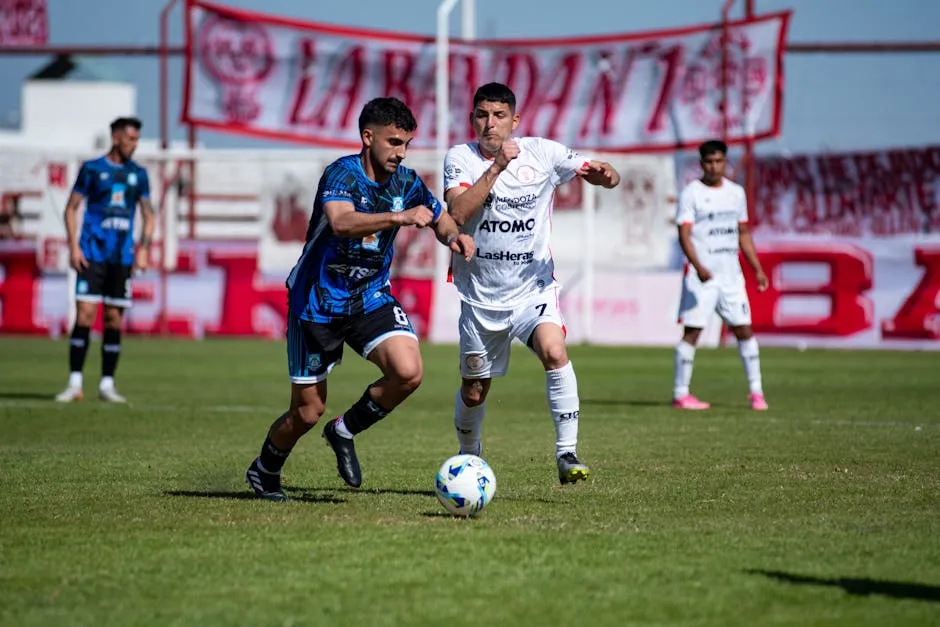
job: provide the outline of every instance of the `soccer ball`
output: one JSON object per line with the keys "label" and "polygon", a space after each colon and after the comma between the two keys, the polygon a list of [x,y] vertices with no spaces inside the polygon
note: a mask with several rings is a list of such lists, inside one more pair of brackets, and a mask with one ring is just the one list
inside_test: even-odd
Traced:
{"label": "soccer ball", "polygon": [[446,510],[454,516],[469,517],[479,513],[492,499],[496,490],[496,479],[491,467],[480,457],[468,454],[461,454],[447,459],[442,465],[436,476],[435,487],[436,496]]}

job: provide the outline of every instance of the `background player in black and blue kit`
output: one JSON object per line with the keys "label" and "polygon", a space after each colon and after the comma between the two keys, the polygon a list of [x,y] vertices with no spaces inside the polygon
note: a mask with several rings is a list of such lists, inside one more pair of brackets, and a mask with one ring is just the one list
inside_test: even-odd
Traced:
{"label": "background player in black and blue kit", "polygon": [[[70,254],[70,264],[78,273],[76,287],[77,314],[70,340],[69,360],[70,372],[68,387],[55,398],[62,403],[83,399],[82,371],[88,349],[90,329],[94,323],[99,304],[103,303],[102,376],[99,385],[99,397],[105,401],[126,402],[115,390],[114,377],[121,346],[121,327],[124,309],[131,305],[131,278],[135,269],[142,271],[149,265],[148,250],[154,231],[154,211],[150,201],[149,179],[146,170],[131,159],[139,141],[141,122],[137,118],[121,117],[111,123],[112,147],[106,155],[82,164],[65,209],[65,221]],[[142,224],[140,242],[136,249],[133,237],[135,216],[138,204],[141,210]],[[85,211],[80,231],[78,227],[78,214],[84,201]]]}
{"label": "background player in black and blue kit", "polygon": [[339,474],[349,486],[361,486],[361,473],[352,437],[377,423],[408,397],[422,383],[423,367],[417,337],[405,311],[390,292],[389,276],[395,236],[401,226],[432,227],[439,241],[469,262],[475,250],[471,236],[459,233],[456,224],[414,171],[401,165],[417,124],[406,104],[394,98],[379,98],[366,103],[359,118],[362,147],[360,154],[343,157],[328,166],[320,179],[303,253],[287,279],[289,303],[287,346],[291,393],[290,408],[272,424],[259,456],[250,465],[245,478],[258,497],[278,501],[288,499],[281,488],[280,471],[296,442],[316,424],[325,409],[328,373],[341,361],[344,343],[380,368],[382,374],[342,416],[327,423],[322,433],[336,455]]}

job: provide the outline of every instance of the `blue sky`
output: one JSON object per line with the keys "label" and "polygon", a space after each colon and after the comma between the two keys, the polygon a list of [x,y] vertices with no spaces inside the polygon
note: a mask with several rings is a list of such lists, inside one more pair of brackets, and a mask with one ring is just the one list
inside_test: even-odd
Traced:
{"label": "blue sky", "polygon": [[[900,54],[787,54],[786,59],[786,90],[782,139],[762,144],[760,152],[796,153],[940,144],[940,52]],[[607,2],[582,5],[565,0],[477,0],[478,32],[479,36],[520,38],[626,32],[711,22],[717,20],[723,0],[672,0]],[[940,1],[929,0],[755,0],[758,13],[793,9],[789,41],[904,41],[940,39]],[[160,11],[165,0],[49,0],[50,44],[112,45],[157,43]],[[438,0],[324,2],[313,0],[216,0],[222,4],[317,21],[427,34],[434,34]],[[98,67],[138,84],[138,113],[145,120],[145,136],[157,136],[158,99],[157,59],[104,57],[93,60]],[[0,119],[19,107],[19,90],[11,88],[46,62],[46,56],[0,56]],[[209,146],[227,147],[260,145],[249,138],[202,132],[201,139]],[[171,120],[177,120],[180,105],[182,60],[171,62]],[[173,12],[173,41],[181,42],[181,7]],[[174,137],[185,137],[185,129],[174,124]],[[455,34],[458,28],[459,8],[452,21]],[[735,12],[743,12],[743,2],[739,0]]]}

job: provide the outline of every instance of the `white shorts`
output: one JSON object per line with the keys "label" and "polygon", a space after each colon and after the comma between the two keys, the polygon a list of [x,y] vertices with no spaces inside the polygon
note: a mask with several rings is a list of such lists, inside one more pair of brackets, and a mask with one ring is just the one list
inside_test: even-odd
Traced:
{"label": "white shorts", "polygon": [[462,302],[459,323],[460,369],[462,377],[473,379],[492,378],[504,376],[508,370],[511,344],[515,338],[526,344],[537,326],[544,323],[553,323],[564,330],[564,323],[558,307],[558,289],[552,288],[538,294],[511,310],[496,310],[484,309]]}
{"label": "white shorts", "polygon": [[678,316],[679,323],[686,327],[702,329],[706,327],[713,313],[717,312],[729,327],[734,327],[751,325],[750,308],[743,275],[726,278],[714,278],[703,284],[693,270],[689,271],[684,278]]}

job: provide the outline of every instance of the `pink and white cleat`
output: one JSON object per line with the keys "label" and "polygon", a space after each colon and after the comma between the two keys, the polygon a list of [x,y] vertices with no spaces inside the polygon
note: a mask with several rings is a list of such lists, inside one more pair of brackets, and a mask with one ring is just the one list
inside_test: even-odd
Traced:
{"label": "pink and white cleat", "polygon": [[700,400],[690,394],[686,394],[686,395],[674,400],[672,406],[677,409],[694,410],[704,410],[710,408],[710,404]]}
{"label": "pink and white cleat", "polygon": [[763,394],[759,393],[753,393],[749,395],[749,398],[752,410],[761,411],[766,411],[769,407],[767,403]]}

